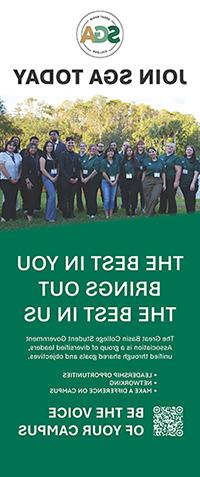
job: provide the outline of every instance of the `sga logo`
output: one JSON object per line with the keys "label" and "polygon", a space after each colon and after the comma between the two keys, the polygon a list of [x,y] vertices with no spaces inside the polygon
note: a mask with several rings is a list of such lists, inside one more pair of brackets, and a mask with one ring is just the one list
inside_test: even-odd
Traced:
{"label": "sga logo", "polygon": [[79,45],[84,52],[93,57],[102,58],[110,56],[116,52],[120,47],[123,41],[124,34],[123,29],[121,23],[116,16],[108,12],[104,11],[95,11],[90,13],[83,17],[79,24],[77,28],[77,40]]}

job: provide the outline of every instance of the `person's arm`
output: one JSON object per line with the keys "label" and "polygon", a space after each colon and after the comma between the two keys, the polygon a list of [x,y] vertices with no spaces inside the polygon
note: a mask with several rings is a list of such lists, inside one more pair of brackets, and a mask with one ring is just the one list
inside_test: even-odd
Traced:
{"label": "person's arm", "polygon": [[10,182],[14,184],[17,183],[17,180],[13,179],[12,178],[6,168],[4,163],[2,162],[0,162],[0,170],[3,174]]}
{"label": "person's arm", "polygon": [[179,165],[175,165],[175,170],[176,174],[175,176],[174,187],[175,189],[179,187],[180,180],[182,169],[183,168]]}
{"label": "person's arm", "polygon": [[195,190],[196,181],[197,181],[199,175],[199,171],[194,171],[194,173],[192,181],[190,185],[190,190],[193,191]]}
{"label": "person's arm", "polygon": [[109,177],[104,170],[103,172],[102,170],[102,175],[109,184],[112,184],[112,182],[111,182]]}
{"label": "person's arm", "polygon": [[146,173],[145,170],[142,174],[142,180],[141,178],[142,182],[144,182],[145,177]]}
{"label": "person's arm", "polygon": [[46,171],[45,166],[46,162],[44,157],[41,156],[39,161],[40,165],[40,169],[42,174],[43,175],[49,179],[50,181],[54,182],[54,179],[56,178],[53,177]]}
{"label": "person's arm", "polygon": [[166,189],[166,174],[164,171],[162,174],[163,187],[163,191],[167,190]]}
{"label": "person's arm", "polygon": [[32,190],[30,189],[34,186],[33,185],[29,177],[29,168],[28,166],[29,162],[29,158],[25,156],[23,164],[24,174],[25,182],[27,186],[28,190]]}
{"label": "person's arm", "polygon": [[88,176],[84,179],[84,182],[85,184],[90,180],[97,175],[97,171],[96,170],[92,170],[94,171]]}
{"label": "person's arm", "polygon": [[20,180],[22,173],[22,157],[19,153],[20,158],[19,171],[18,177],[17,180],[18,182]]}
{"label": "person's arm", "polygon": [[116,186],[118,182],[119,177],[119,173],[117,173],[115,181],[111,182],[112,187],[113,186]]}

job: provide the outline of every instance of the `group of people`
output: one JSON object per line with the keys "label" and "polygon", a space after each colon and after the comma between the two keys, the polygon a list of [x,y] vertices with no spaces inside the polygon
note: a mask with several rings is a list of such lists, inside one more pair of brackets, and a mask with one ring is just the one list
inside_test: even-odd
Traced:
{"label": "group of people", "polygon": [[164,154],[158,156],[157,151],[153,146],[147,149],[143,140],[139,140],[135,148],[128,141],[124,141],[120,152],[118,150],[117,143],[113,140],[106,149],[102,142],[88,146],[84,142],[80,143],[79,152],[74,152],[75,144],[72,136],[67,137],[65,143],[61,141],[57,130],[51,130],[42,151],[39,147],[39,140],[38,136],[32,136],[27,147],[21,150],[19,137],[14,136],[7,142],[4,150],[0,154],[0,187],[3,193],[3,200],[1,218],[2,222],[16,219],[16,213],[19,190],[21,194],[23,211],[27,218],[31,223],[35,212],[41,209],[41,199],[42,189],[46,190],[46,202],[45,217],[48,222],[54,223],[56,219],[57,209],[61,209],[64,219],[73,218],[75,197],[77,201],[77,207],[80,212],[84,211],[83,193],[85,197],[86,213],[92,220],[98,212],[97,201],[98,190],[100,192],[106,218],[111,217],[118,209],[117,197],[120,193],[121,199],[120,207],[124,208],[126,215],[132,217],[137,214],[140,197],[141,212],[147,216],[154,215],[156,207],[159,202],[159,214],[177,214],[176,194],[179,186],[182,191],[187,212],[195,212],[196,196],[198,188],[198,177],[200,173],[200,163],[196,156],[195,148],[191,145],[186,145],[184,156],[177,156],[175,144],[170,142],[166,144]]}

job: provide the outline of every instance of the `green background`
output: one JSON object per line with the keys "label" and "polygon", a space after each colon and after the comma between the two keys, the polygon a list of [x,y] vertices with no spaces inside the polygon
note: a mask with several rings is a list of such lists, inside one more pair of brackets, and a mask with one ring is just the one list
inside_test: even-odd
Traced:
{"label": "green background", "polygon": [[[59,225],[53,227],[1,232],[1,326],[2,412],[3,475],[9,477],[16,475],[24,476],[85,475],[152,475],[159,476],[196,474],[197,456],[199,420],[198,408],[199,368],[198,334],[199,330],[199,276],[200,258],[198,241],[199,221],[200,216],[159,217],[137,221],[118,221],[102,223]],[[82,293],[75,301],[64,297],[57,301],[40,297],[36,284],[39,279],[54,280],[77,280],[82,284],[90,280],[134,280],[161,280],[161,298],[105,298],[85,299],[92,306],[162,306],[177,306],[174,324],[102,323],[85,324],[80,318],[79,324],[58,323],[53,319],[45,324],[38,323],[28,324],[23,320],[23,309],[29,305],[83,306],[84,300]],[[110,361],[98,362],[29,361],[25,360],[26,348],[24,340],[25,335],[58,336],[73,335],[159,335],[176,335],[175,359],[171,361],[148,361],[134,362]],[[135,423],[145,425],[145,435],[141,437],[130,437],[124,433],[119,437],[32,437],[18,437],[17,430],[20,424],[53,424],[52,420],[48,422],[48,407],[61,406],[65,407],[84,406],[97,406],[145,407],[145,419]],[[22,274],[17,269],[17,255],[61,255],[86,255],[138,255],[142,258],[146,255],[185,255],[181,272],[128,272],[121,274],[115,272],[94,274],[90,266],[85,273],[65,273],[61,261],[56,273],[30,271]],[[153,371],[158,373],[158,393],[150,395],[119,394],[91,395],[50,395],[47,390],[51,387],[69,386],[68,380],[61,380],[62,371],[108,371],[112,370]],[[153,437],[152,432],[152,407],[157,406],[184,406],[184,437]],[[62,421],[58,420],[58,424],[81,424],[81,420]],[[112,420],[111,424],[121,424]]]}

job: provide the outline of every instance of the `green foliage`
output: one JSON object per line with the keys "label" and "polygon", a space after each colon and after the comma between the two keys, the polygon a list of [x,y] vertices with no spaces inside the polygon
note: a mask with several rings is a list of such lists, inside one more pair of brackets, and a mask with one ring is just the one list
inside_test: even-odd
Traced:
{"label": "green foliage", "polygon": [[7,140],[10,136],[16,132],[19,134],[21,132],[18,128],[18,127],[15,128],[13,124],[13,119],[11,119],[9,115],[6,112],[5,105],[4,107],[4,103],[0,98],[0,148],[1,150],[4,146],[5,140]]}
{"label": "green foliage", "polygon": [[161,152],[169,139],[176,143],[178,152],[183,153],[186,144],[189,143],[194,145],[198,153],[200,153],[200,126],[192,115],[175,112],[169,112],[165,110],[158,111],[145,104],[126,103],[119,100],[110,100],[102,96],[96,96],[87,102],[79,99],[74,102],[66,100],[57,108],[43,102],[38,101],[34,98],[29,98],[22,103],[17,105],[14,115],[12,117],[7,115],[4,108],[3,103],[0,102],[0,120],[5,119],[5,128],[0,121],[0,129],[6,139],[12,128],[12,133],[20,134],[23,147],[27,144],[31,135],[39,135],[42,146],[48,137],[49,129],[54,128],[60,130],[61,138],[63,141],[67,135],[73,135],[77,146],[81,140],[89,144],[99,141],[103,141],[106,145],[112,140],[116,140],[120,148],[123,141],[127,139],[134,145],[141,138],[145,140],[147,146],[154,145]]}

